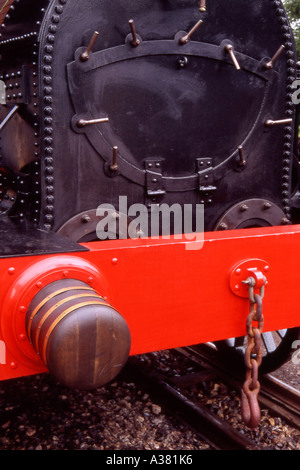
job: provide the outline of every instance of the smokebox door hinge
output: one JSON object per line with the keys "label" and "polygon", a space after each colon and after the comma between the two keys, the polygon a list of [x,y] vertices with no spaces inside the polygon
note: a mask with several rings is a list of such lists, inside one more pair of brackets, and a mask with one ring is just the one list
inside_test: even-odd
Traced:
{"label": "smokebox door hinge", "polygon": [[213,160],[210,158],[200,158],[196,160],[197,164],[198,180],[199,178],[198,184],[198,188],[201,193],[207,193],[213,191],[214,191],[218,188],[214,185],[214,183]]}
{"label": "smokebox door hinge", "polygon": [[146,176],[146,185],[147,197],[163,196],[166,192],[163,187],[163,181],[161,165],[161,160],[156,160],[152,159],[145,162]]}

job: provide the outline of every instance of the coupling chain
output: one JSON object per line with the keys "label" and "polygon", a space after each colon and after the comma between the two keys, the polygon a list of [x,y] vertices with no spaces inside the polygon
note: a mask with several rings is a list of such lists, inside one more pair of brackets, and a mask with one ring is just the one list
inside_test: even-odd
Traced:
{"label": "coupling chain", "polygon": [[257,427],[261,419],[261,413],[258,401],[258,396],[260,389],[260,383],[258,379],[258,370],[262,360],[262,356],[261,337],[264,325],[264,319],[262,311],[262,301],[264,294],[264,288],[266,280],[264,276],[264,283],[260,290],[260,294],[254,293],[255,279],[251,277],[245,281],[249,286],[250,311],[246,321],[247,339],[247,346],[245,352],[246,378],[241,393],[241,411],[243,420],[248,427],[252,429]]}

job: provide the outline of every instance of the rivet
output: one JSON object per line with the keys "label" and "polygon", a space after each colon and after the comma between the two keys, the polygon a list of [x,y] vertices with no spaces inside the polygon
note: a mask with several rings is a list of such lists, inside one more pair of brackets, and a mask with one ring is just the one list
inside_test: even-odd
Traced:
{"label": "rivet", "polygon": [[238,269],[236,269],[235,273],[238,277],[241,273],[241,269],[239,267]]}
{"label": "rivet", "polygon": [[55,33],[57,30],[57,26],[53,25],[50,25],[48,29],[50,31],[48,32]]}
{"label": "rivet", "polygon": [[68,270],[64,270],[63,273],[63,277],[68,277],[69,273],[69,271]]}
{"label": "rivet", "polygon": [[15,268],[14,267],[10,267],[9,269],[8,267],[8,274],[13,275],[15,272]]}
{"label": "rivet", "polygon": [[52,62],[52,56],[48,55],[45,55],[44,58],[44,63],[49,64],[53,63]]}
{"label": "rivet", "polygon": [[25,341],[26,339],[26,335],[24,334],[20,334],[19,337],[20,342],[21,341]]}
{"label": "rivet", "polygon": [[20,313],[24,313],[26,311],[26,307],[24,306],[20,306],[19,309]]}
{"label": "rivet", "polygon": [[90,285],[93,281],[94,279],[91,275],[90,277],[88,277],[87,281]]}
{"label": "rivet", "polygon": [[58,15],[53,15],[52,18],[51,17],[53,23],[59,23],[60,19]]}
{"label": "rivet", "polygon": [[53,215],[46,215],[45,217],[45,221],[49,223],[51,223],[53,220]]}
{"label": "rivet", "polygon": [[237,291],[240,289],[240,288],[238,284],[237,285],[236,284],[234,288],[236,292]]}
{"label": "rivet", "polygon": [[12,369],[16,369],[17,368],[17,364],[14,362],[12,362],[11,361],[10,366]]}
{"label": "rivet", "polygon": [[54,206],[52,205],[47,205],[45,210],[47,214],[48,213],[49,214],[53,212],[54,210]]}
{"label": "rivet", "polygon": [[112,260],[112,264],[114,264],[114,265],[118,263],[118,259],[117,258],[113,258]]}
{"label": "rivet", "polygon": [[267,272],[269,271],[269,267],[267,264],[264,268],[264,271]]}
{"label": "rivet", "polygon": [[36,283],[36,287],[41,288],[43,287],[43,285],[41,281],[39,281]]}

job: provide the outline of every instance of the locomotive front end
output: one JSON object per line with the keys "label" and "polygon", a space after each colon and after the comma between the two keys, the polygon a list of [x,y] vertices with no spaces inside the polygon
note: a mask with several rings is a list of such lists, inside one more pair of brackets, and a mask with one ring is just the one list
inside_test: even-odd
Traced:
{"label": "locomotive front end", "polygon": [[[6,344],[6,361],[0,365],[0,378],[4,379],[49,370],[63,383],[71,387],[92,389],[111,381],[123,367],[129,355],[209,341],[244,337],[247,305],[243,282],[234,277],[240,264],[254,269],[269,267],[266,308],[280,312],[266,317],[266,333],[284,330],[285,353],[292,338],[298,338],[298,296],[287,305],[278,294],[282,285],[277,271],[291,273],[297,253],[298,230],[288,228],[296,223],[294,202],[298,189],[299,162],[295,150],[295,108],[293,97],[296,74],[296,50],[291,29],[281,1],[197,0],[85,0],[17,0],[1,3],[0,70],[0,227],[3,288],[0,294],[0,340]],[[286,267],[282,266],[282,255],[293,246],[293,254]],[[204,215],[200,231],[198,221],[199,207]],[[294,278],[289,280],[289,288],[298,291]],[[266,354],[271,368],[274,355]],[[159,219],[166,214],[168,224]],[[224,318],[224,304],[228,313]]]}

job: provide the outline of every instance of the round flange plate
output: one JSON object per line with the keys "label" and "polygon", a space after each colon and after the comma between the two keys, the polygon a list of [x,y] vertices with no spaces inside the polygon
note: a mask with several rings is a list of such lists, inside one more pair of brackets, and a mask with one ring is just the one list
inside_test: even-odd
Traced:
{"label": "round flange plate", "polygon": [[273,226],[277,226],[289,223],[282,209],[272,202],[265,199],[249,199],[240,202],[229,208],[218,222],[214,230],[231,230],[247,228]]}
{"label": "round flange plate", "polygon": [[[231,273],[230,278],[230,287],[233,293],[238,296],[244,298],[249,298],[249,286],[243,282],[247,280],[250,277],[256,277],[255,272],[262,273],[266,277],[270,269],[269,264],[265,260],[257,259],[249,259],[241,262],[234,267]],[[265,287],[268,285],[266,280]]]}
{"label": "round flange plate", "polygon": [[[98,215],[97,209],[93,209],[81,212],[82,213],[77,214],[67,221],[58,229],[57,233],[79,243],[82,242],[82,243],[90,241],[100,240],[97,236],[97,226],[102,219],[104,218],[109,227],[109,221],[111,221],[111,226],[114,227],[114,231],[107,237],[112,239],[119,238],[128,238],[128,232],[129,224],[135,224],[132,220],[125,215],[108,208],[104,210],[105,215]],[[138,231],[138,226],[136,226],[136,230]]]}
{"label": "round flange plate", "polygon": [[78,257],[66,255],[59,255],[38,261],[34,263],[19,275],[8,291],[3,304],[0,326],[5,343],[11,348],[17,361],[33,369],[40,369],[42,363],[29,341],[26,331],[25,324],[26,313],[32,300],[41,289],[52,282],[62,279],[76,279],[90,285],[102,298],[107,298],[107,292],[106,283],[103,275],[96,266],[89,262]]}

